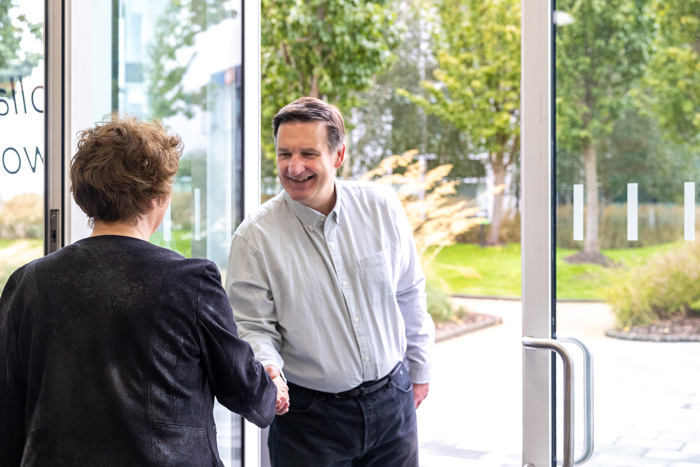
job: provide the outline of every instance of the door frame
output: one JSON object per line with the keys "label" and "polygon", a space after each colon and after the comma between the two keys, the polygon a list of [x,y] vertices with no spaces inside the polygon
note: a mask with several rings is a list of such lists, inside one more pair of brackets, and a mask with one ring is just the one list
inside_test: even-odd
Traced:
{"label": "door frame", "polygon": [[[260,206],[261,194],[261,7],[260,2],[242,1],[243,25],[243,80],[244,84],[243,111],[243,218],[253,212]],[[247,467],[269,466],[266,445],[266,433],[250,422],[243,418],[242,431],[242,466]]]}
{"label": "door frame", "polygon": [[[59,248],[89,236],[88,218],[76,204],[71,195],[68,172],[72,155],[76,147],[78,131],[92,126],[105,113],[95,114],[100,109],[111,108],[109,89],[92,89],[100,83],[92,83],[92,69],[110,65],[102,60],[109,60],[112,45],[110,34],[103,34],[105,41],[95,45],[91,29],[95,16],[102,17],[110,24],[111,2],[103,5],[85,0],[62,0],[58,2],[46,0],[46,112],[46,239],[48,243],[49,211],[58,208],[61,214]],[[243,111],[243,177],[244,217],[260,206],[261,109],[260,3],[243,1],[243,76],[244,82]],[[263,452],[266,448],[261,430],[243,419],[242,428],[242,466],[257,467],[264,464]],[[81,58],[73,62],[72,56]]]}
{"label": "door frame", "polygon": [[69,140],[66,136],[65,124],[70,115],[70,93],[66,93],[66,84],[69,80],[70,55],[67,51],[70,46],[69,34],[70,28],[70,2],[61,1],[57,2],[46,0],[45,4],[44,21],[44,81],[45,99],[44,104],[45,140],[44,163],[44,255],[48,254],[64,246],[66,237],[65,226],[66,213],[65,209],[66,189],[64,176],[70,151]]}
{"label": "door frame", "polygon": [[[521,125],[522,255],[522,336],[551,339],[555,330],[553,267],[554,256],[552,210],[552,146],[553,126],[552,89],[552,19],[553,9],[552,0],[522,0],[521,72]],[[523,432],[523,465],[530,464],[535,467],[551,467],[555,465],[556,442],[554,438],[556,431],[554,423],[553,357],[550,353],[523,348],[522,354]]]}

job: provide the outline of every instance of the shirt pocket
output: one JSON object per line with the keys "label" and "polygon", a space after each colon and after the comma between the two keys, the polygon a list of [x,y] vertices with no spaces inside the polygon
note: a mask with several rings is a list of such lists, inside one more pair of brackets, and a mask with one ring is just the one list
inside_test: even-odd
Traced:
{"label": "shirt pocket", "polygon": [[368,298],[370,304],[384,303],[393,299],[394,295],[390,273],[384,252],[384,250],[358,260],[358,269],[364,291]]}

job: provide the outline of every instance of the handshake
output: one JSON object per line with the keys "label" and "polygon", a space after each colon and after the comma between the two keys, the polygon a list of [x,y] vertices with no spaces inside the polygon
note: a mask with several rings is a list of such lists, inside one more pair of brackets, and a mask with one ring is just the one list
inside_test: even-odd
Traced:
{"label": "handshake", "polygon": [[282,415],[288,412],[290,403],[289,400],[289,393],[287,384],[282,377],[279,369],[273,365],[267,365],[265,369],[277,387],[277,398],[275,412],[276,415]]}

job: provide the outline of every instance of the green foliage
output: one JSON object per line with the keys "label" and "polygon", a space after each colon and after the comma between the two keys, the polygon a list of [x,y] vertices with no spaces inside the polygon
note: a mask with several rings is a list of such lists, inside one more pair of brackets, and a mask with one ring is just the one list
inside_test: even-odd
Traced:
{"label": "green foliage", "polygon": [[340,0],[329,2],[325,0],[303,0],[286,1],[262,0],[262,40],[261,44],[262,76],[262,128],[263,148],[262,167],[263,177],[268,184],[272,183],[275,172],[274,161],[274,143],[270,129],[272,117],[280,108],[299,97],[306,96],[318,97],[338,106],[347,121],[352,107],[358,107],[361,103],[356,93],[372,86],[374,76],[391,66],[392,51],[397,45],[399,32],[394,23],[394,14],[386,1]]}
{"label": "green foliage", "polygon": [[427,310],[435,322],[444,322],[452,320],[455,315],[453,311],[449,295],[449,290],[436,274],[431,268],[426,268],[426,278]]}
{"label": "green foliage", "polygon": [[39,39],[43,39],[43,23],[31,23],[23,12],[17,0],[0,0],[0,76],[28,76],[44,55],[38,52],[30,52],[22,49],[21,44],[23,35],[32,35]]}
{"label": "green foliage", "polygon": [[496,243],[502,213],[501,200],[507,171],[519,155],[520,127],[520,2],[515,0],[494,0],[486,2],[475,0],[443,0],[437,3],[438,23],[435,32],[437,67],[433,73],[434,81],[423,82],[427,97],[405,91],[399,92],[432,114],[450,123],[464,135],[470,154],[486,154],[486,163],[491,167],[497,191],[494,195],[491,223],[493,228],[489,236],[489,243]]}
{"label": "green foliage", "polygon": [[[426,98],[408,93],[402,93],[428,111],[452,123],[467,136],[474,152],[486,151],[491,154],[502,154],[506,157],[516,155],[519,142],[520,60],[520,2],[505,0],[486,2],[477,1],[443,0],[438,7],[440,26],[436,31],[437,57],[438,67],[433,74],[436,80],[423,83],[430,96]],[[512,159],[504,159],[503,163],[511,163]]]}
{"label": "green foliage", "polygon": [[646,7],[645,1],[623,0],[566,0],[557,4],[558,9],[568,12],[574,19],[574,23],[556,27],[556,74],[557,145],[565,148],[582,151],[589,143],[599,141],[611,133],[613,125],[623,108],[623,101],[638,83],[646,68],[653,36],[653,20]]}
{"label": "green foliage", "polygon": [[170,0],[156,23],[153,42],[147,45],[148,62],[146,70],[148,75],[147,93],[151,118],[163,119],[180,113],[192,119],[195,107],[204,108],[206,104],[207,84],[194,91],[184,89],[183,77],[196,57],[196,52],[190,52],[188,57],[183,63],[182,54],[187,55],[186,49],[193,47],[197,36],[225,19],[233,18],[238,13],[227,8],[227,4],[223,2],[213,2],[206,0]]}
{"label": "green foliage", "polygon": [[[657,119],[644,115],[636,109],[627,108],[622,111],[621,118],[614,123],[612,135],[604,139],[600,147],[601,158],[599,164],[600,170],[605,176],[601,178],[601,193],[607,202],[626,202],[626,183],[634,182],[639,184],[638,200],[642,203],[649,202],[683,203],[682,181],[695,181],[700,174],[695,152],[688,144],[672,141],[667,138]],[[679,174],[683,174],[683,180],[679,180]]]}
{"label": "green foliage", "polygon": [[412,94],[425,96],[427,91],[419,84],[431,76],[437,65],[433,52],[436,38],[434,34],[435,12],[428,2],[417,0],[395,0],[392,6],[397,15],[396,23],[402,32],[398,45],[394,52],[398,58],[388,70],[376,77],[376,82],[372,88],[360,94],[360,98],[365,104],[352,110],[352,121],[356,123],[351,134],[351,152],[347,154],[342,173],[345,178],[359,174],[378,163],[382,158],[414,149],[423,154],[434,154],[435,158],[427,162],[429,170],[439,165],[452,164],[451,178],[460,179],[466,177],[484,177],[485,171],[481,161],[471,157],[468,143],[464,135],[450,122],[428,112],[399,93],[399,89]]}
{"label": "green foliage", "polygon": [[646,68],[650,51],[654,24],[647,7],[648,0],[565,0],[557,4],[557,9],[567,13],[574,20],[568,24],[558,24],[556,31],[556,141],[558,150],[564,150],[581,158],[585,167],[586,215],[584,252],[593,257],[600,254],[598,223],[599,178],[598,155],[599,146],[611,133],[624,108],[631,106],[631,96],[638,87]]}
{"label": "green foliage", "polygon": [[605,296],[611,305],[619,326],[626,327],[637,325],[648,325],[659,319],[667,319],[679,316],[700,315],[700,289],[698,285],[700,278],[700,244],[691,241],[679,249],[654,257],[645,264],[614,276],[612,285],[605,291]]}
{"label": "green foliage", "polygon": [[657,21],[658,34],[654,43],[656,51],[651,61],[645,80],[647,94],[642,97],[642,101],[659,120],[660,124],[671,138],[683,144],[696,147],[700,146],[700,0],[654,0],[653,5],[653,13]]}

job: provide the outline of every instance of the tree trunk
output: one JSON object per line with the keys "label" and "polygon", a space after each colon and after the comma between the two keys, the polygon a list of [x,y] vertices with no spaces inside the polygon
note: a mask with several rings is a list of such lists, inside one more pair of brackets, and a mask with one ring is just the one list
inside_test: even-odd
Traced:
{"label": "tree trunk", "polygon": [[499,242],[499,236],[500,226],[503,214],[503,195],[504,191],[503,186],[505,182],[507,167],[503,164],[492,164],[494,189],[495,190],[493,200],[491,224],[487,240],[487,244],[492,245],[497,245]]}
{"label": "tree trunk", "polygon": [[598,255],[600,252],[599,239],[599,203],[597,168],[596,154],[593,142],[589,142],[584,148],[585,183],[586,203],[584,251],[587,255]]}

